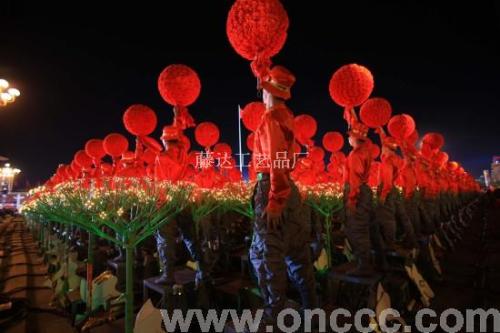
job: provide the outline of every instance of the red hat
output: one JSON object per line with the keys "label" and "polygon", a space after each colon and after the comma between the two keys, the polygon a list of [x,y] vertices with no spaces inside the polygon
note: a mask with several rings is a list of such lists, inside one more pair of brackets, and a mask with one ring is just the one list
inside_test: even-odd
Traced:
{"label": "red hat", "polygon": [[295,82],[296,78],[289,70],[282,66],[277,65],[273,67],[270,71],[266,79],[261,83],[261,87],[266,90],[274,96],[287,100],[292,96],[290,90]]}
{"label": "red hat", "polygon": [[368,127],[362,123],[358,122],[353,122],[353,123],[349,132],[348,131],[349,136],[355,137],[355,138],[364,140],[367,139],[368,129]]}
{"label": "red hat", "polygon": [[166,126],[163,128],[163,132],[161,138],[162,140],[169,141],[179,141],[181,136],[181,132],[179,128],[175,126],[169,125],[171,126]]}

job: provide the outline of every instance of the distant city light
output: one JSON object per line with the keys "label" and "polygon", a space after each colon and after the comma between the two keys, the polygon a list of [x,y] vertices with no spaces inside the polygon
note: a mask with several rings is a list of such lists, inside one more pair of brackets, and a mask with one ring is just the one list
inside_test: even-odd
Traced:
{"label": "distant city light", "polygon": [[11,87],[8,81],[4,79],[0,79],[0,106],[5,106],[15,101],[17,97],[21,96],[20,95],[20,91],[18,89]]}

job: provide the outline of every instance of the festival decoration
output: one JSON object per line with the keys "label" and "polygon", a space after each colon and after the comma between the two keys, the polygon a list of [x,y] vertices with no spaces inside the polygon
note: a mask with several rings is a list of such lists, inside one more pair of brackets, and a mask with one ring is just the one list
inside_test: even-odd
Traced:
{"label": "festival decoration", "polygon": [[397,115],[391,118],[388,124],[388,128],[390,135],[399,140],[403,140],[410,136],[414,132],[415,128],[415,123],[412,117],[406,114],[400,114],[402,115]]}
{"label": "festival decoration", "polygon": [[349,109],[350,108],[360,105],[368,99],[374,87],[374,82],[372,74],[366,67],[356,64],[348,64],[350,65],[345,65],[338,69],[332,76],[329,85],[329,89],[330,95],[336,104]]}
{"label": "festival decoration", "polygon": [[366,125],[371,128],[375,128],[383,126],[387,124],[391,117],[392,112],[392,108],[390,104],[386,99],[382,98],[370,98],[363,103],[360,109],[360,118],[362,122]]}
{"label": "festival decoration", "polygon": [[232,6],[229,12],[226,24],[226,31],[230,43],[237,53],[244,58],[251,61],[251,67],[255,76],[261,80],[266,76],[267,72],[271,65],[271,58],[279,52],[283,46],[287,38],[288,20],[288,15],[279,0],[237,0]]}

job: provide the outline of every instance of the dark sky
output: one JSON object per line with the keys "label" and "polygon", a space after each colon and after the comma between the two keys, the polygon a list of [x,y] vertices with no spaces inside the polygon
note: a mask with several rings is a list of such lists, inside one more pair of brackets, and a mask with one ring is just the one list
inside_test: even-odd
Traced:
{"label": "dark sky", "polygon": [[[3,3],[0,10],[0,75],[21,90],[22,95],[14,104],[0,110],[0,155],[8,156],[23,172],[22,187],[27,180],[33,185],[48,178],[58,164],[70,162],[74,153],[90,138],[101,138],[113,131],[125,132],[120,118],[127,106],[134,103],[145,103],[156,110],[161,123],[154,135],[159,137],[161,127],[172,120],[171,108],[161,99],[156,87],[157,77],[164,67],[173,63],[185,63],[198,71],[202,81],[202,95],[190,109],[197,122],[212,120],[220,126],[223,140],[237,147],[237,105],[256,100],[255,83],[247,61],[238,56],[229,45],[225,31],[226,16],[233,0],[192,1],[163,1],[167,6],[157,6],[145,1],[106,8],[101,4],[73,5],[37,8],[14,1]],[[445,4],[395,1],[391,2],[373,1],[370,5],[348,1],[283,1],[290,18],[289,36],[284,49],[273,61],[287,67],[297,75],[290,106],[295,113],[310,113],[318,119],[320,135],[329,130],[345,130],[341,109],[330,100],[327,87],[332,72],[343,64],[356,62],[367,66],[375,76],[374,95],[390,99],[395,113],[410,113],[416,120],[419,132],[441,131],[446,137],[445,149],[453,159],[459,161],[476,176],[489,165],[492,155],[500,154],[500,24],[499,5],[494,1]]]}

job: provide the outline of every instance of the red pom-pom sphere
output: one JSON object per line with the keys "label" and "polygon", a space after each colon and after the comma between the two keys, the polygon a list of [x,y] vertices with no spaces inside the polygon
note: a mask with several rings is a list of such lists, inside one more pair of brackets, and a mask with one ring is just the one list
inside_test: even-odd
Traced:
{"label": "red pom-pom sphere", "polygon": [[[232,6],[229,12],[226,24],[226,30],[229,41],[232,46],[239,55],[248,60],[254,60],[269,59],[280,51],[286,40],[289,22],[287,13],[283,6],[279,0],[237,0]],[[265,68],[259,68],[262,64],[257,64],[257,68],[253,68],[256,75],[259,76]]]}
{"label": "red pom-pom sphere", "polygon": [[343,135],[339,132],[327,132],[323,137],[322,143],[326,150],[330,152],[334,152],[338,151],[342,148],[344,144],[344,140]]}
{"label": "red pom-pom sphere", "polygon": [[85,146],[85,151],[87,155],[96,160],[99,160],[103,158],[106,154],[103,147],[103,141],[98,139],[92,139],[88,141],[87,142]]}
{"label": "red pom-pom sphere", "polygon": [[201,82],[196,72],[191,68],[182,64],[174,64],[166,67],[161,73],[158,80],[158,88],[161,95],[164,100],[171,105],[176,106],[188,106],[195,102],[199,95],[201,90]]}
{"label": "red pom-pom sphere", "polygon": [[118,133],[113,133],[106,136],[103,142],[103,146],[106,153],[112,157],[119,157],[128,150],[129,143],[125,136]]}
{"label": "red pom-pom sphere", "polygon": [[91,168],[93,164],[92,158],[84,151],[86,150],[80,150],[75,154],[74,159],[74,160],[79,167],[80,165],[80,168],[87,169]]}
{"label": "red pom-pom sphere", "polygon": [[402,115],[397,115],[391,118],[388,125],[388,128],[390,135],[397,139],[404,140],[412,134],[415,129],[415,123],[412,117],[406,114],[400,114]]}
{"label": "red pom-pom sphere", "polygon": [[371,128],[376,128],[385,125],[390,120],[392,112],[392,108],[390,104],[386,99],[382,98],[370,98],[363,103],[360,110],[360,118],[364,124]]}
{"label": "red pom-pom sphere", "polygon": [[360,105],[368,99],[374,87],[374,82],[372,74],[366,67],[355,64],[348,64],[350,65],[345,65],[340,68],[333,74],[329,84],[329,90],[331,98],[339,105],[345,107],[352,107]]}
{"label": "red pom-pom sphere", "polygon": [[220,135],[218,127],[214,123],[210,122],[203,122],[198,125],[195,130],[195,138],[199,145],[205,147],[209,147],[214,145],[219,139],[219,135]]}
{"label": "red pom-pom sphere", "polygon": [[255,131],[261,122],[263,116],[265,112],[266,106],[261,102],[251,102],[244,107],[241,112],[241,116],[243,124],[247,129],[251,131]]}
{"label": "red pom-pom sphere", "polygon": [[316,134],[317,128],[317,122],[312,116],[305,114],[294,117],[294,133],[297,141],[303,145],[308,144],[308,141]]}
{"label": "red pom-pom sphere", "polygon": [[441,134],[433,132],[432,133],[428,133],[423,136],[422,143],[427,144],[434,150],[443,148],[444,142],[444,138]]}
{"label": "red pom-pom sphere", "polygon": [[128,108],[125,112],[123,116],[123,121],[126,128],[131,134],[138,136],[145,136],[151,134],[155,130],[157,123],[157,117],[155,113],[152,109],[147,106],[139,104],[134,104]]}

